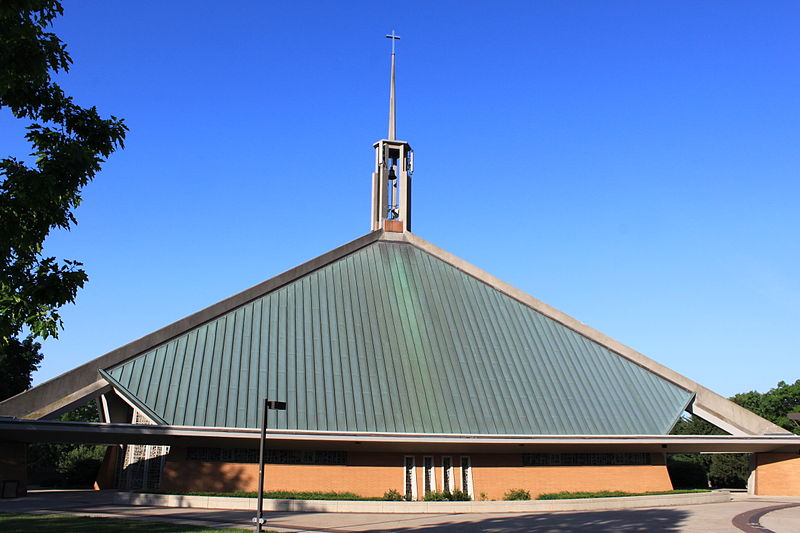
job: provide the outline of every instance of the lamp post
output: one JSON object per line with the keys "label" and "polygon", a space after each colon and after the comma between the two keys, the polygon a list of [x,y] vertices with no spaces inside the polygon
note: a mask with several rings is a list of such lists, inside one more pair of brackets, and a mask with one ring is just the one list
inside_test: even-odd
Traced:
{"label": "lamp post", "polygon": [[260,439],[259,464],[258,495],[257,515],[253,520],[256,524],[255,532],[263,532],[262,526],[265,522],[263,515],[263,497],[264,479],[265,457],[265,450],[266,432],[268,420],[268,413],[270,409],[275,410],[286,410],[287,402],[273,401],[263,398],[262,421]]}

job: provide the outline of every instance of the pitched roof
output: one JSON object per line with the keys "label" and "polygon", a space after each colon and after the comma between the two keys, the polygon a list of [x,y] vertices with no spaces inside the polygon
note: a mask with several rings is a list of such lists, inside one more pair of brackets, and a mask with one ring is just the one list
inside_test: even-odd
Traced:
{"label": "pitched roof", "polygon": [[288,409],[272,419],[274,429],[369,432],[552,435],[585,434],[665,434],[694,395],[413,245],[402,242],[377,241],[107,371],[124,394],[168,424],[192,426],[258,427],[260,397],[288,401]]}
{"label": "pitched roof", "polygon": [[[410,433],[448,428],[489,434],[493,431],[574,433],[663,433],[683,407],[736,435],[765,435],[787,431],[411,233],[385,233],[379,229],[121,347],[16,396],[0,402],[0,415],[37,419],[53,417],[110,388],[110,383],[159,423],[200,423],[253,426],[253,400],[265,392],[294,403],[295,412],[289,411],[276,427],[295,428],[392,428]],[[207,380],[209,396],[203,397],[196,376]],[[220,394],[223,376],[235,384]],[[208,404],[213,389],[217,403]],[[262,364],[268,372],[262,380]]]}

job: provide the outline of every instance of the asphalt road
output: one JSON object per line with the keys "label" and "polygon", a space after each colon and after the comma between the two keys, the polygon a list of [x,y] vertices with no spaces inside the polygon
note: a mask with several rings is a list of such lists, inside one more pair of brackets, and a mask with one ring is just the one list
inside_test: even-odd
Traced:
{"label": "asphalt road", "polygon": [[[279,531],[344,533],[349,532],[392,532],[399,531],[461,533],[517,533],[626,532],[739,533],[745,530],[733,525],[734,518],[745,513],[757,517],[751,532],[800,533],[800,505],[780,508],[776,507],[800,503],[800,498],[773,498],[738,495],[735,501],[723,503],[623,510],[519,514],[504,513],[492,514],[390,514],[267,512],[268,528]],[[90,491],[33,491],[25,498],[0,500],[0,512],[51,512],[178,522],[219,527],[251,527],[252,511],[128,506],[111,504],[111,493]],[[759,511],[773,508],[777,508],[760,515]]]}

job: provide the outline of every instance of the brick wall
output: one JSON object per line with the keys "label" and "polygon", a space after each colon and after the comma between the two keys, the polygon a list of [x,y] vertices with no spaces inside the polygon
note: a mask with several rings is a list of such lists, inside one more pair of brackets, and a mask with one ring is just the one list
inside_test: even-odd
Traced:
{"label": "brick wall", "polygon": [[[652,454],[652,465],[632,466],[583,466],[523,467],[521,454],[476,454],[470,456],[475,499],[483,492],[488,499],[501,499],[507,489],[522,488],[530,491],[532,497],[544,492],[615,490],[637,492],[673,489],[661,454]],[[303,491],[349,491],[365,497],[380,497],[388,488],[404,493],[404,454],[348,452],[348,465],[285,465],[267,464],[265,468],[265,490],[281,489]],[[164,490],[218,491],[257,490],[258,464],[194,461],[185,460],[185,449],[173,448],[167,458],[161,485]],[[422,499],[424,476],[424,454],[415,455],[417,494]],[[461,488],[460,454],[452,454],[454,488]],[[434,454],[435,488],[442,490],[442,469],[441,455]]]}
{"label": "brick wall", "polygon": [[[328,491],[348,491],[364,496],[381,497],[390,487],[400,491],[402,481],[402,459],[392,454],[370,454],[349,452],[347,465],[293,465],[265,464],[265,490]],[[236,490],[257,491],[258,473],[258,464],[240,463],[190,461],[185,459],[185,449],[172,448],[166,462],[160,487],[165,490],[215,491],[232,491]]]}
{"label": "brick wall", "polygon": [[567,491],[586,491],[617,490],[631,492],[639,492],[672,490],[671,482],[664,462],[663,454],[651,454],[652,465],[618,466],[542,466],[522,467],[520,455],[474,455],[472,459],[475,492],[479,496],[482,491],[488,499],[501,499],[508,489],[521,488],[529,491],[532,498],[543,493]]}
{"label": "brick wall", "polygon": [[756,454],[755,494],[760,495],[800,496],[800,454]]}

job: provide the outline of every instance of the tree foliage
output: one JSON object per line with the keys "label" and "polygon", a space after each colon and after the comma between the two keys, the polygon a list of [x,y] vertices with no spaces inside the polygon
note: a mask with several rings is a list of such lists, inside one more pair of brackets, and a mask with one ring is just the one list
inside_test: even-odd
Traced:
{"label": "tree foliage", "polygon": [[59,307],[74,302],[77,292],[88,279],[78,260],[60,260],[43,254],[44,241],[53,229],[70,229],[76,222],[73,211],[81,203],[81,191],[94,177],[107,157],[123,143],[127,129],[122,120],[115,117],[102,118],[95,107],[85,108],[78,105],[51,79],[54,74],[68,71],[72,61],[64,43],[48,29],[63,10],[59,0],[3,0],[0,4],[0,109],[8,109],[13,116],[26,124],[25,137],[31,146],[31,162],[9,157],[0,159],[0,369],[5,371],[0,375],[12,377],[0,384],[0,400],[26,390],[31,384],[30,375],[38,366],[42,358],[36,338],[56,337],[62,325]]}
{"label": "tree foliage", "polygon": [[[106,446],[82,444],[35,443],[28,445],[28,471],[30,482],[46,486],[73,487],[91,487],[96,477],[104,456]],[[60,416],[57,420],[66,421],[96,422],[99,420],[96,400],[91,400],[86,404]]]}
{"label": "tree foliage", "polygon": [[[691,454],[672,454],[669,459],[670,475],[676,487],[687,487],[706,486],[732,488],[745,488],[749,472],[749,454],[713,454],[709,455]],[[737,394],[730,398],[733,402],[778,425],[800,435],[800,427],[788,418],[789,413],[800,412],[800,379],[791,384],[781,381],[776,387],[765,393],[753,391]],[[685,435],[709,435],[726,433],[710,423],[695,416],[681,418],[672,430],[672,434]]]}
{"label": "tree foliage", "polygon": [[58,309],[65,304],[73,302],[77,292],[88,279],[79,262],[48,257],[43,254],[43,242],[53,229],[70,229],[76,222],[73,211],[81,203],[81,191],[94,177],[107,157],[123,143],[127,129],[122,120],[115,117],[102,118],[95,107],[85,108],[74,103],[52,79],[52,74],[68,71],[72,61],[64,43],[48,29],[63,10],[59,0],[4,0],[0,5],[0,109],[7,108],[14,117],[27,123],[26,139],[31,144],[33,161],[28,162],[9,157],[0,160],[0,343],[16,337],[25,327],[34,338],[56,336],[62,324]]}
{"label": "tree foliage", "polygon": [[0,401],[17,394],[29,388],[31,384],[31,375],[38,367],[43,357],[40,351],[41,345],[30,338],[26,338],[22,341],[13,338],[0,345],[0,385]]}
{"label": "tree foliage", "polygon": [[781,381],[777,386],[766,393],[760,393],[753,391],[734,395],[731,400],[760,416],[796,434],[800,434],[800,427],[788,418],[788,414],[800,412],[800,379],[791,384]]}

